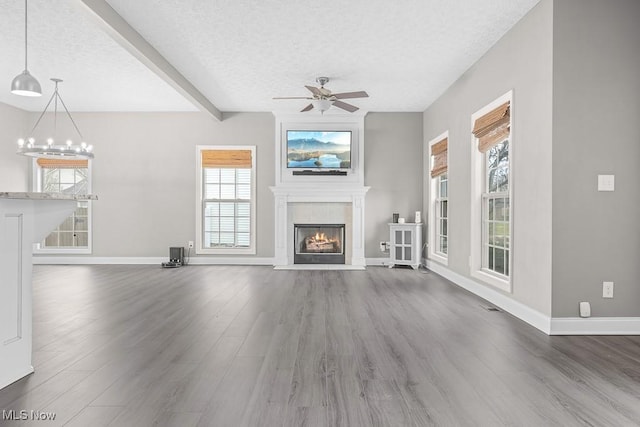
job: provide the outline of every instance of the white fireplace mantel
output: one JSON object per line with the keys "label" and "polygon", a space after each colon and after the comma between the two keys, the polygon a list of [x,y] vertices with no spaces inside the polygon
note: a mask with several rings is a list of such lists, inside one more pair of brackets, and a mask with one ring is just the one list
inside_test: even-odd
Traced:
{"label": "white fireplace mantel", "polygon": [[[297,114],[275,114],[276,121],[275,136],[275,161],[276,167],[275,186],[270,188],[275,198],[275,243],[274,264],[277,269],[365,269],[364,232],[365,196],[370,187],[364,186],[364,119],[366,112],[360,111],[356,113],[337,113],[334,109],[323,115]],[[294,175],[292,170],[287,167],[287,149],[286,138],[288,130],[308,130],[327,131],[346,130],[352,133],[351,156],[351,168],[343,175],[328,176],[318,175]],[[293,222],[336,223],[336,219],[345,220],[345,265],[294,264],[293,253]],[[309,208],[308,204],[317,204],[317,207]]]}
{"label": "white fireplace mantel", "polygon": [[333,189],[326,186],[300,185],[283,185],[281,186],[275,186],[270,188],[276,198],[281,197],[286,197],[287,202],[291,203],[296,202],[337,202],[342,203],[347,202],[351,202],[356,198],[365,196],[370,187],[364,186],[335,186]]}
{"label": "white fireplace mantel", "polygon": [[288,237],[290,234],[288,228],[292,227],[288,212],[288,206],[293,203],[318,203],[329,204],[334,203],[338,204],[351,203],[351,224],[349,224],[351,231],[350,247],[351,261],[348,265],[341,266],[333,265],[322,266],[316,265],[309,265],[302,268],[331,268],[364,269],[366,265],[364,247],[365,196],[370,187],[355,185],[330,186],[324,185],[282,185],[270,187],[275,197],[275,246],[274,263],[276,269],[295,268],[290,250],[292,243]]}

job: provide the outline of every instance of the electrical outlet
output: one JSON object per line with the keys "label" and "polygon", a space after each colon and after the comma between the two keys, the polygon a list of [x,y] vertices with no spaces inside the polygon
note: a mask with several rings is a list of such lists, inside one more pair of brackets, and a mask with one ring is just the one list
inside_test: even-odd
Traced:
{"label": "electrical outlet", "polygon": [[382,252],[386,252],[387,249],[386,242],[382,241],[379,243],[380,251]]}
{"label": "electrical outlet", "polygon": [[615,176],[613,175],[598,175],[598,191],[615,191]]}
{"label": "electrical outlet", "polygon": [[614,282],[603,282],[603,298],[613,298],[614,284]]}
{"label": "electrical outlet", "polygon": [[579,309],[580,317],[587,318],[591,316],[591,310],[590,303],[588,302],[580,302],[579,305]]}
{"label": "electrical outlet", "polygon": [[194,242],[192,241],[188,241],[188,248],[192,249],[193,247],[194,249]]}

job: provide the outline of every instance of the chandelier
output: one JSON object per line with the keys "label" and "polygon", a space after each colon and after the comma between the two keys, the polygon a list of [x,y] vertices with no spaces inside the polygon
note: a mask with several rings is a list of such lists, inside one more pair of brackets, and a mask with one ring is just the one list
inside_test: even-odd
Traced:
{"label": "chandelier", "polygon": [[[62,79],[52,78],[50,80],[55,83],[55,90],[35,124],[27,138],[21,138],[17,141],[18,145],[17,154],[39,158],[49,158],[88,159],[94,158],[93,147],[85,142],[81,133],[63,101],[58,91],[58,84],[62,82]],[[58,116],[58,102],[60,103],[74,127],[79,137],[81,142],[75,143],[70,139],[63,140],[62,144],[56,141],[57,135],[56,136]],[[45,138],[43,143],[39,143],[33,135],[52,102],[54,105],[54,114],[53,118],[54,122],[53,134]]]}

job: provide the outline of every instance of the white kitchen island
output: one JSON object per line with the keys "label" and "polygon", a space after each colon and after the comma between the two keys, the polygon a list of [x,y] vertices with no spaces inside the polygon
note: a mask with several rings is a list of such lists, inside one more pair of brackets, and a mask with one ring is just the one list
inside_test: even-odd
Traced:
{"label": "white kitchen island", "polygon": [[32,359],[32,259],[33,243],[40,242],[75,210],[78,200],[94,200],[98,197],[91,195],[72,195],[48,193],[8,192],[0,192],[0,389],[33,372]]}

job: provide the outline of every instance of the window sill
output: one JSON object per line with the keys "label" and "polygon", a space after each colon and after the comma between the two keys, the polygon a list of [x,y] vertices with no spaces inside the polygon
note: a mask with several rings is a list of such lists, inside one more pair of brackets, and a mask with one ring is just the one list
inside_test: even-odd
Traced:
{"label": "window sill", "polygon": [[429,252],[428,255],[428,259],[439,263],[445,266],[448,266],[448,257],[437,253]]}
{"label": "window sill", "polygon": [[482,281],[482,282],[499,289],[507,293],[512,293],[512,288],[510,278],[503,278],[496,275],[492,273],[487,270],[482,269],[471,272],[471,276]]}

